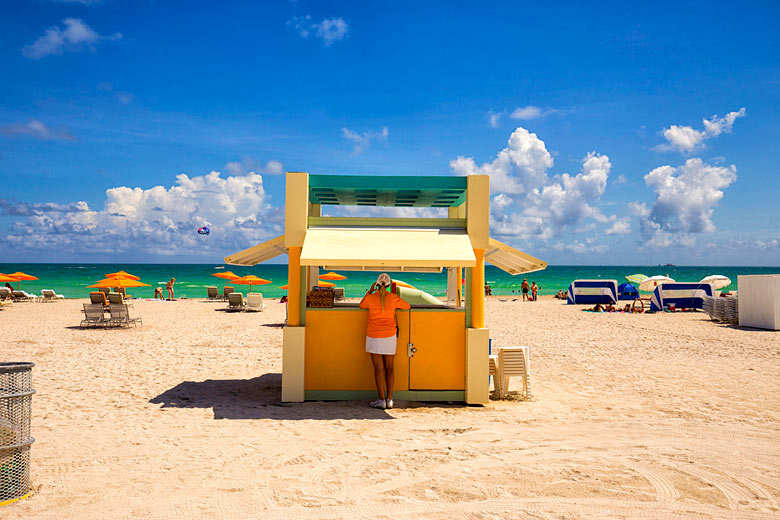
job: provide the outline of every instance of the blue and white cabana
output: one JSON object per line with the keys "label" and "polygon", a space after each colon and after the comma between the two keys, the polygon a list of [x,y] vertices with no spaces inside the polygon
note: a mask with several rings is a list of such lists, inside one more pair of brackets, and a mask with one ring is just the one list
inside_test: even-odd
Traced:
{"label": "blue and white cabana", "polygon": [[568,293],[567,304],[599,304],[617,303],[618,293],[618,285],[617,280],[574,280],[568,288]]}
{"label": "blue and white cabana", "polygon": [[702,309],[704,296],[713,296],[712,284],[706,283],[662,283],[655,288],[651,298],[651,302],[650,311],[659,311],[663,310],[665,306],[674,305],[675,308],[689,308]]}
{"label": "blue and white cabana", "polygon": [[618,300],[634,300],[640,297],[639,295],[637,287],[629,283],[623,283],[618,286]]}

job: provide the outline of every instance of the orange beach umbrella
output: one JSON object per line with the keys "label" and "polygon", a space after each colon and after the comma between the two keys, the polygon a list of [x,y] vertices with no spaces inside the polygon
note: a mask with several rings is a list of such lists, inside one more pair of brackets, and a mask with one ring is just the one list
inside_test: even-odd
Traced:
{"label": "orange beach umbrella", "polygon": [[0,273],[0,282],[7,282],[18,281],[18,280],[9,276]]}
{"label": "orange beach umbrella", "polygon": [[18,282],[17,291],[20,287],[20,282],[23,281],[38,280],[38,278],[34,276],[21,272],[17,272],[4,275]]}
{"label": "orange beach umbrella", "polygon": [[230,283],[237,284],[246,285],[250,285],[250,293],[253,286],[258,285],[264,285],[272,283],[270,280],[266,280],[258,277],[254,275],[250,275],[240,278],[232,279]]}
{"label": "orange beach umbrella", "polygon": [[140,287],[148,287],[151,285],[143,283],[138,280],[120,277],[116,277],[114,278],[107,278],[96,283],[96,284],[88,286],[88,288],[117,288]]}
{"label": "orange beach umbrella", "polygon": [[114,273],[110,273],[105,275],[107,279],[112,278],[126,278],[136,280],[140,280],[140,277],[131,274],[124,271],[119,271]]}
{"label": "orange beach umbrella", "polygon": [[228,280],[232,280],[240,278],[242,278],[231,271],[227,271],[225,272],[217,273],[213,273],[212,276]]}
{"label": "orange beach umbrella", "polygon": [[319,276],[320,281],[321,280],[344,280],[348,277],[335,273],[336,272],[328,272],[330,273],[325,273]]}

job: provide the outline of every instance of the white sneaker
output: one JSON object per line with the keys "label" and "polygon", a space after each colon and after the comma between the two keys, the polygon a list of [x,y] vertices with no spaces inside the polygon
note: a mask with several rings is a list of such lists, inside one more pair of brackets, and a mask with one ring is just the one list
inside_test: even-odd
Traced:
{"label": "white sneaker", "polygon": [[381,409],[385,409],[386,407],[386,401],[381,399],[377,399],[377,400],[370,402],[369,405],[371,407]]}
{"label": "white sneaker", "polygon": [[394,407],[394,403],[393,399],[387,399],[386,402],[386,409],[391,409]]}

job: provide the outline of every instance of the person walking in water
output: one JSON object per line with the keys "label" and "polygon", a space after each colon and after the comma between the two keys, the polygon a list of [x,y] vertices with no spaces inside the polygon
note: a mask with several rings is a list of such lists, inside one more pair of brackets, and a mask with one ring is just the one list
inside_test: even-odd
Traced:
{"label": "person walking in water", "polygon": [[166,283],[166,288],[169,296],[169,300],[174,300],[174,284],[176,279],[173,276],[170,281]]}
{"label": "person walking in water", "polygon": [[410,305],[396,294],[387,291],[391,284],[390,275],[382,273],[368,291],[359,304],[359,308],[368,310],[366,337],[366,351],[370,354],[373,367],[378,399],[370,403],[371,407],[383,409],[393,408],[394,364],[394,357],[396,352],[397,334],[397,322],[395,313],[396,309],[406,310],[410,309]]}
{"label": "person walking in water", "polygon": [[529,287],[529,285],[526,278],[524,278],[522,284],[521,283],[522,294],[523,302],[524,300],[525,302],[528,297]]}

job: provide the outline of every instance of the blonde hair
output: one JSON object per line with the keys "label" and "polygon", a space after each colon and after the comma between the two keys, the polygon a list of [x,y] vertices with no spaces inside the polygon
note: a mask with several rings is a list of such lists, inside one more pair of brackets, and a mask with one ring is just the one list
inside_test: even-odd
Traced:
{"label": "blonde hair", "polygon": [[384,314],[385,310],[385,295],[386,291],[385,286],[381,285],[380,286],[379,293],[382,311]]}

